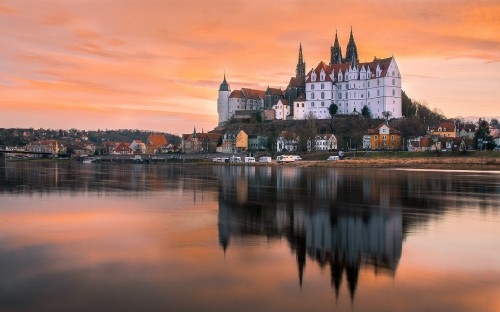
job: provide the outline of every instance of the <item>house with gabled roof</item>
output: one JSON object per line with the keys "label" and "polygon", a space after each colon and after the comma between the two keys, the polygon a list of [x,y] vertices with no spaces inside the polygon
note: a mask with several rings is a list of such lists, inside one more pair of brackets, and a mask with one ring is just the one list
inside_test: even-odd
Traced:
{"label": "house with gabled roof", "polygon": [[395,128],[388,125],[382,122],[379,126],[373,129],[368,129],[368,133],[371,137],[371,144],[370,142],[371,149],[397,149],[401,148],[401,135],[399,131]]}
{"label": "house with gabled roof", "polygon": [[453,138],[457,136],[457,130],[456,125],[454,120],[443,120],[437,126],[429,128],[429,133],[431,136],[444,137],[449,137]]}

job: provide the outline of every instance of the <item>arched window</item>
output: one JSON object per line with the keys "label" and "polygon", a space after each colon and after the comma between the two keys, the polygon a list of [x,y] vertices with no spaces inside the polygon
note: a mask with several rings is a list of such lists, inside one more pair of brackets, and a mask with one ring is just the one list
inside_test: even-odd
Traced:
{"label": "arched window", "polygon": [[314,84],[311,84],[311,90],[314,90]]}

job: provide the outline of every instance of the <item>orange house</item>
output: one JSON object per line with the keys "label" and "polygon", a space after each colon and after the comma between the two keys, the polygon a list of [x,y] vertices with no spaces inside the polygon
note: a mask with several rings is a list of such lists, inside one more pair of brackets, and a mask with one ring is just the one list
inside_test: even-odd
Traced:
{"label": "orange house", "polygon": [[368,132],[371,138],[371,144],[370,149],[396,149],[401,148],[401,135],[399,131],[393,127],[389,126],[383,123],[374,129],[369,129]]}

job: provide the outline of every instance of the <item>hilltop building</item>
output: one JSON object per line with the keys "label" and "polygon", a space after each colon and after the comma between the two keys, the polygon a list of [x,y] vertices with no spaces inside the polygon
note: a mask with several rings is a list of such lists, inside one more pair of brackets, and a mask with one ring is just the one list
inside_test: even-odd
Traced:
{"label": "hilltop building", "polygon": [[[332,103],[338,106],[337,114],[344,115],[360,114],[364,106],[368,108],[371,114],[375,118],[389,117],[398,118],[402,117],[401,89],[401,75],[394,56],[386,58],[375,58],[370,62],[360,62],[352,28],[345,55],[343,55],[336,32],[334,43],[330,48],[330,61],[328,65],[323,61],[306,73],[301,43],[300,43],[298,61],[295,72],[295,77],[291,77],[288,85],[285,91],[268,87],[266,91],[243,88],[232,92],[224,74],[224,79],[219,89],[218,102],[219,125],[227,123],[237,111],[243,110],[260,111],[271,108],[282,109],[281,114],[276,114],[280,119],[289,120],[301,120],[313,116],[319,119],[330,119],[329,108]],[[285,99],[289,106],[288,115],[283,116],[283,105],[276,105],[280,99]]]}

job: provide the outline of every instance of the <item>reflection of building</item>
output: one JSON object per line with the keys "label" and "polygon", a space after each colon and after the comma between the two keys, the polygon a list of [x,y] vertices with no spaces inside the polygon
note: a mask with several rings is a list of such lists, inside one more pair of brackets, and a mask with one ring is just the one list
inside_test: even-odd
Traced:
{"label": "reflection of building", "polygon": [[374,267],[376,272],[385,272],[391,275],[395,274],[402,250],[403,230],[403,219],[399,199],[400,193],[398,189],[393,189],[394,179],[381,180],[366,172],[350,175],[337,170],[327,172],[315,171],[292,167],[271,168],[267,167],[254,167],[251,173],[244,171],[246,167],[217,167],[217,174],[219,178],[219,241],[225,253],[230,244],[232,236],[261,235],[270,238],[286,237],[291,249],[295,252],[298,266],[299,283],[302,284],[307,258],[323,266],[329,265],[331,270],[332,284],[337,294],[345,273],[350,294],[354,298],[360,267],[365,264]]}

